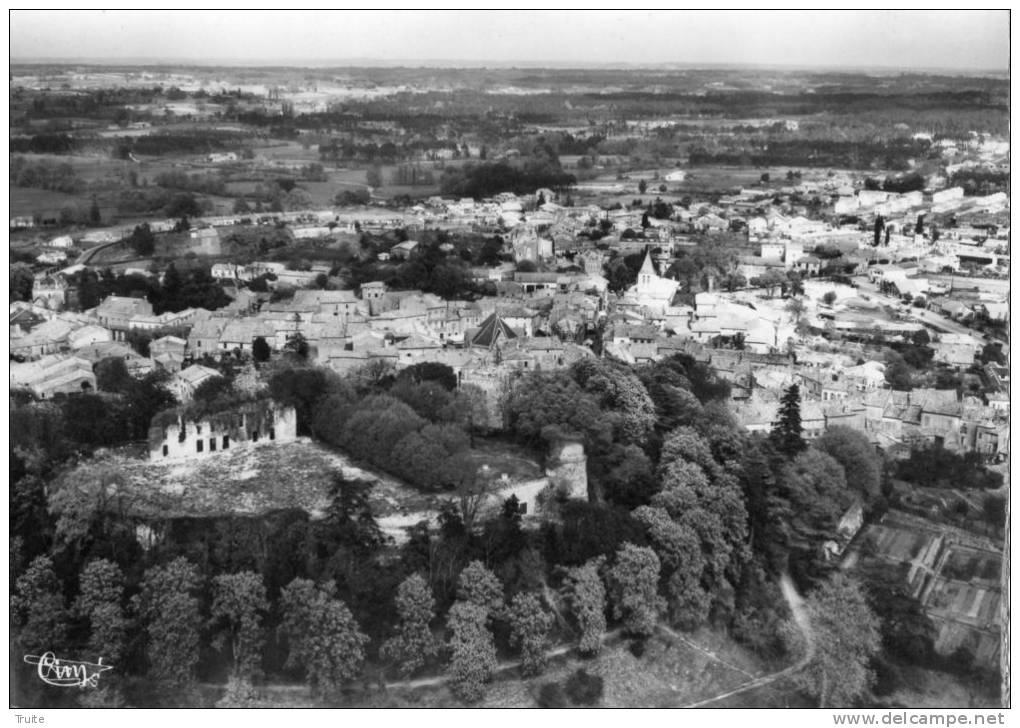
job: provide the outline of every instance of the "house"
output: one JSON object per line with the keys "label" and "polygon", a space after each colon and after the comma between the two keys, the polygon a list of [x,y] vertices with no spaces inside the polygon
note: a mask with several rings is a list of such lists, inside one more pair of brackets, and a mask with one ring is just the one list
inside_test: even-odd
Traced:
{"label": "house", "polygon": [[62,310],[67,302],[68,284],[65,278],[60,275],[41,274],[34,277],[32,292],[32,302],[49,309],[57,311]]}
{"label": "house", "polygon": [[40,399],[50,399],[58,393],[71,394],[96,390],[96,378],[92,370],[92,364],[88,360],[75,356],[50,355],[36,361],[22,363],[12,362],[10,366],[10,387],[15,388],[28,388]]}
{"label": "house", "polygon": [[1010,402],[1008,394],[1000,392],[994,392],[986,395],[987,402],[989,407],[999,412],[1004,412],[1008,414],[1010,409]]}
{"label": "house", "polygon": [[392,247],[389,252],[391,258],[402,259],[407,259],[411,257],[419,246],[418,241],[410,240],[406,240]]}
{"label": "house", "polygon": [[152,304],[142,298],[121,297],[111,295],[104,299],[96,309],[95,313],[101,325],[113,331],[116,338],[123,338],[124,334],[132,328],[131,319],[137,316],[154,316]]}
{"label": "house", "polygon": [[295,292],[292,303],[299,306],[311,306],[319,313],[338,318],[344,318],[354,315],[368,312],[354,290],[310,290],[306,289]]}
{"label": "house", "polygon": [[210,317],[195,322],[188,334],[187,345],[187,351],[191,357],[200,357],[206,354],[212,355],[219,349],[220,341],[220,335],[227,323],[228,319],[217,317]]}
{"label": "house", "polygon": [[119,358],[123,360],[129,374],[136,377],[143,376],[154,369],[154,364],[152,360],[142,356],[127,344],[115,341],[100,341],[78,348],[75,353],[77,357],[90,361],[93,365],[104,359],[111,358]]}
{"label": "house", "polygon": [[232,351],[236,350],[244,353],[252,350],[254,340],[259,337],[265,338],[268,343],[276,337],[277,331],[264,320],[257,317],[243,317],[234,319],[228,319],[219,336],[219,349],[223,351]]}
{"label": "house", "polygon": [[11,340],[10,345],[10,352],[12,356],[23,358],[37,358],[49,354],[53,354],[69,347],[69,336],[76,326],[60,319],[55,318],[44,322],[36,326],[25,335]]}
{"label": "house", "polygon": [[401,364],[417,363],[423,361],[430,361],[435,353],[443,348],[439,342],[419,335],[413,334],[395,345]]}
{"label": "house", "polygon": [[197,387],[206,381],[221,376],[218,371],[201,365],[194,364],[174,374],[168,383],[168,388],[172,391],[179,401],[184,402],[190,401]]}
{"label": "house", "polygon": [[768,224],[766,219],[762,217],[753,217],[747,221],[747,228],[749,236],[761,236],[767,234],[768,230]]}
{"label": "house", "polygon": [[74,241],[70,236],[64,235],[51,239],[47,244],[48,247],[67,250],[74,247]]}
{"label": "house", "polygon": [[36,261],[41,264],[50,265],[55,265],[63,263],[67,260],[67,255],[62,251],[46,251],[36,256]]}
{"label": "house", "polygon": [[76,350],[99,343],[111,342],[113,338],[112,333],[106,328],[96,325],[86,325],[71,332],[68,336],[68,345],[71,350]]}
{"label": "house", "polygon": [[187,340],[172,335],[168,335],[151,341],[149,345],[149,355],[160,367],[168,371],[179,371],[182,366],[187,346]]}
{"label": "house", "polygon": [[822,263],[821,259],[810,255],[801,257],[794,262],[794,267],[798,270],[810,275],[818,275],[821,269]]}

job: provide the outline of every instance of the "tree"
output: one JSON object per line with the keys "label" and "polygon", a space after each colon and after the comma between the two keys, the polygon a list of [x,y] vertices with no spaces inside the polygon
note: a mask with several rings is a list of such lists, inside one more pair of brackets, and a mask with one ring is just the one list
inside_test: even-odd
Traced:
{"label": "tree", "polygon": [[835,291],[827,291],[823,296],[823,300],[825,304],[831,306],[837,300],[837,295]]}
{"label": "tree", "polygon": [[101,212],[96,198],[93,196],[91,200],[88,216],[89,224],[92,226],[97,226],[102,223]]}
{"label": "tree", "polygon": [[478,701],[484,694],[484,684],[489,681],[497,665],[495,645],[492,634],[486,625],[488,614],[485,608],[474,603],[457,600],[448,613],[447,626],[451,633],[450,643],[451,657],[449,669],[452,691],[460,699],[469,703]]}
{"label": "tree", "polygon": [[339,545],[351,549],[355,554],[364,555],[372,553],[387,541],[387,537],[382,531],[372,511],[369,496],[374,483],[366,480],[348,480],[341,470],[334,475],[329,494],[329,501],[324,522],[329,537]]}
{"label": "tree", "polygon": [[660,560],[651,548],[626,543],[617,551],[616,562],[607,575],[614,616],[624,621],[624,629],[631,634],[639,636],[648,636],[654,631],[659,615],[665,608],[664,600],[657,593],[660,571]]}
{"label": "tree", "polygon": [[[886,564],[865,567],[862,579],[865,586],[869,605],[881,622],[880,630],[884,649],[895,658],[918,666],[929,664],[934,652],[934,644],[939,632],[919,600],[914,597],[905,570],[910,567],[904,564],[899,571],[890,571]],[[999,512],[1005,516],[1004,509]]]}
{"label": "tree", "polygon": [[287,337],[284,347],[284,351],[290,353],[303,360],[308,358],[309,350],[309,345],[306,339],[302,333],[297,332]]}
{"label": "tree", "polygon": [[383,185],[382,172],[380,166],[373,166],[366,170],[366,183],[369,187],[378,188]]}
{"label": "tree", "polygon": [[260,363],[268,361],[271,356],[271,350],[265,338],[260,335],[253,340],[252,347],[252,353],[254,361]]}
{"label": "tree", "polygon": [[920,328],[911,334],[911,341],[915,347],[924,347],[931,343],[931,338],[927,330],[928,329]]}
{"label": "tree", "polygon": [[129,239],[129,243],[136,254],[143,257],[152,255],[155,250],[155,237],[147,222],[135,227]]}
{"label": "tree", "polygon": [[9,266],[9,301],[31,301],[34,284],[34,277],[30,267],[22,263],[17,263]]}
{"label": "tree", "polygon": [[[864,592],[858,583],[844,574],[837,572],[808,596],[805,606],[816,653],[806,668],[796,673],[795,678],[801,688],[818,699],[820,708],[848,708],[869,689],[875,678],[868,665],[881,647],[880,622],[868,605]],[[791,638],[802,650],[804,646],[801,641]]]}
{"label": "tree", "polygon": [[579,632],[578,650],[582,655],[593,656],[600,651],[606,627],[606,591],[598,572],[605,560],[600,557],[589,561],[582,566],[568,570],[563,582],[562,593],[570,609]]}
{"label": "tree", "polygon": [[510,643],[521,650],[522,662],[522,673],[526,676],[538,675],[544,670],[547,660],[546,653],[550,644],[548,635],[553,623],[553,615],[543,607],[540,599],[536,594],[523,592],[515,595],[509,606],[508,615],[511,631]]}
{"label": "tree", "polygon": [[153,566],[144,573],[140,593],[132,599],[136,612],[146,625],[147,638],[146,654],[149,664],[149,676],[160,682],[178,689],[193,684],[199,657],[199,632],[202,622],[199,611],[199,601],[196,595],[201,585],[201,578],[197,567],[182,556],[164,566]]}
{"label": "tree", "polygon": [[403,581],[398,588],[396,599],[396,606],[399,617],[397,633],[382,645],[381,654],[387,659],[398,663],[398,669],[404,677],[410,676],[437,655],[439,646],[428,625],[435,616],[435,603],[429,583],[419,574],[412,574]]}
{"label": "tree", "polygon": [[80,617],[88,620],[90,626],[89,637],[86,648],[92,662],[102,657],[106,664],[118,665],[126,647],[128,622],[123,609],[124,578],[120,569],[114,562],[104,559],[89,561],[81,573],[79,580],[79,594],[74,604],[74,612]]}
{"label": "tree", "polygon": [[506,405],[510,421],[510,429],[524,442],[533,446],[543,445],[548,435],[570,434],[583,436],[586,451],[593,452],[606,448],[612,442],[612,424],[603,415],[595,396],[584,391],[565,371],[550,374],[535,373],[524,379],[511,392]]}
{"label": "tree", "polygon": [[862,495],[866,499],[871,500],[880,496],[881,479],[880,457],[863,432],[843,426],[832,426],[819,438],[815,441],[814,446],[832,457],[843,466],[848,487]]}
{"label": "tree", "polygon": [[41,655],[49,651],[55,652],[64,646],[67,633],[67,612],[61,586],[55,573],[52,560],[47,556],[37,556],[29,565],[25,572],[17,579],[11,601],[11,613],[13,632],[23,654]]}
{"label": "tree", "polygon": [[201,382],[195,389],[192,396],[194,401],[201,402],[210,403],[218,399],[228,397],[234,390],[231,380],[223,376],[212,376]]}
{"label": "tree", "polygon": [[777,422],[773,423],[770,437],[777,450],[792,458],[807,447],[802,437],[802,431],[800,415],[800,401],[798,385],[792,384],[785,391],[781,399]]}
{"label": "tree", "polygon": [[877,215],[874,225],[874,233],[873,246],[876,247],[880,245],[883,231],[885,228],[885,221],[882,215]]}
{"label": "tree", "polygon": [[364,659],[364,649],[369,640],[361,631],[358,624],[344,602],[337,598],[335,584],[331,581],[317,586],[309,580],[297,578],[281,591],[280,601],[283,617],[281,628],[288,641],[288,655],[286,663],[288,667],[303,667],[313,695],[333,696],[348,682],[358,675]]}
{"label": "tree", "polygon": [[481,561],[476,560],[469,563],[461,572],[458,578],[457,589],[457,600],[474,604],[485,610],[487,618],[491,619],[500,615],[503,608],[503,587],[493,572],[486,568]]}
{"label": "tree", "polygon": [[132,380],[125,363],[123,357],[105,357],[97,362],[94,367],[97,383],[97,387],[100,391],[111,392],[126,392]]}
{"label": "tree", "polygon": [[910,367],[904,360],[902,356],[897,354],[887,362],[884,374],[885,379],[892,389],[899,391],[909,391],[913,388],[913,384]]}
{"label": "tree", "polygon": [[802,299],[798,298],[790,298],[786,307],[791,316],[796,324],[799,324],[803,317],[806,310],[806,307]]}
{"label": "tree", "polygon": [[574,364],[569,372],[584,390],[596,396],[600,407],[613,419],[615,439],[625,444],[643,445],[656,424],[655,404],[640,379],[628,368],[614,365],[600,359],[583,359]]}
{"label": "tree", "polygon": [[700,583],[705,566],[698,533],[688,525],[673,520],[668,511],[661,507],[642,506],[634,511],[635,518],[647,528],[649,537],[662,564],[663,571],[667,578],[668,607],[673,621],[686,629],[694,629],[707,619],[711,599]]}
{"label": "tree", "polygon": [[251,681],[261,674],[261,652],[264,640],[262,616],[269,608],[262,576],[249,571],[233,574],[218,575],[213,580],[213,600],[211,608],[211,625],[221,630],[219,635],[213,640],[213,645],[223,652],[228,646],[234,662],[233,676]]}
{"label": "tree", "polygon": [[812,448],[801,453],[780,468],[775,489],[766,496],[769,521],[766,528],[772,543],[788,555],[795,558],[797,569],[812,577],[819,569],[821,547],[826,541],[834,539],[840,518],[852,502],[853,496],[847,489],[843,467],[834,459],[823,452]]}
{"label": "tree", "polygon": [[781,291],[784,285],[787,281],[787,277],[779,271],[774,269],[769,269],[765,274],[752,278],[750,282],[752,286],[766,289],[768,297],[774,297],[777,291]]}
{"label": "tree", "polygon": [[421,362],[402,369],[398,375],[398,381],[405,380],[415,384],[421,384],[427,382],[436,382],[449,392],[456,389],[458,381],[456,373],[449,365],[437,362]]}
{"label": "tree", "polygon": [[644,179],[640,179],[638,185],[639,193],[643,194],[647,191],[648,185]]}

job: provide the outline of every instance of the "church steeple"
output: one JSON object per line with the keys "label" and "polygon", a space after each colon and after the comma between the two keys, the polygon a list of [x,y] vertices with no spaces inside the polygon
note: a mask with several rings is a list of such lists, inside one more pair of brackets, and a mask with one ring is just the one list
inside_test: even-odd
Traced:
{"label": "church steeple", "polygon": [[638,275],[638,292],[640,293],[648,289],[652,283],[658,276],[651,258],[650,251],[646,249],[646,255]]}

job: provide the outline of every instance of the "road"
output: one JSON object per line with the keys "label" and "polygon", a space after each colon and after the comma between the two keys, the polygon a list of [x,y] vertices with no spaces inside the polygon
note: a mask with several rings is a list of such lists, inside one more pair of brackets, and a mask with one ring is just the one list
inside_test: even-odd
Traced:
{"label": "road", "polygon": [[806,648],[804,655],[794,664],[778,672],[752,679],[733,689],[713,697],[678,707],[689,708],[698,708],[729,697],[765,686],[792,675],[807,667],[815,656],[815,641],[809,618],[802,599],[788,573],[784,572],[781,577],[780,586],[784,599],[790,608],[794,621],[805,640]]}
{"label": "road", "polygon": [[[925,309],[911,308],[909,310],[909,315],[923,323],[944,332],[970,335],[980,339],[984,338],[981,333],[941,315]],[[889,296],[880,292],[877,286],[863,277],[858,277],[853,279],[859,291],[866,294],[870,298],[879,303],[890,306],[899,310],[903,305],[902,300],[894,296]]]}
{"label": "road", "polygon": [[89,265],[93,256],[105,249],[118,244],[123,241],[119,240],[99,244],[82,252],[75,264]]}

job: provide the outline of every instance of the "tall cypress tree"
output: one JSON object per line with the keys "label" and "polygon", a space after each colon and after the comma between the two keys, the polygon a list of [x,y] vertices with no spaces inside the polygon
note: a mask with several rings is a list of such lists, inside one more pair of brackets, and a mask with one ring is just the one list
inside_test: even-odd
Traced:
{"label": "tall cypress tree", "polygon": [[801,435],[802,430],[801,425],[799,387],[793,383],[784,393],[781,400],[777,421],[773,423],[770,438],[777,450],[791,458],[806,449],[806,444]]}

